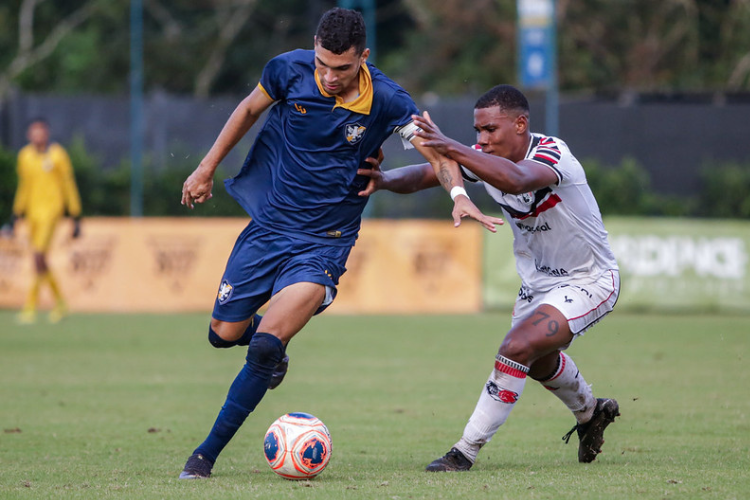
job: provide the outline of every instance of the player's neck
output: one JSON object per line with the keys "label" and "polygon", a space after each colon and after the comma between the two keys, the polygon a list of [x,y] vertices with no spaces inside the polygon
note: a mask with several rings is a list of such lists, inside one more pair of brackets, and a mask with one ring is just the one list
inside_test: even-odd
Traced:
{"label": "player's neck", "polygon": [[351,86],[347,89],[339,94],[344,103],[348,103],[356,100],[359,96],[359,78],[355,79],[355,84]]}
{"label": "player's neck", "polygon": [[514,149],[513,158],[507,158],[516,163],[526,158],[531,142],[531,134],[527,133],[524,138],[519,144],[518,148]]}
{"label": "player's neck", "polygon": [[47,143],[43,143],[45,144],[33,144],[35,150],[39,153],[46,153],[48,149],[49,144]]}

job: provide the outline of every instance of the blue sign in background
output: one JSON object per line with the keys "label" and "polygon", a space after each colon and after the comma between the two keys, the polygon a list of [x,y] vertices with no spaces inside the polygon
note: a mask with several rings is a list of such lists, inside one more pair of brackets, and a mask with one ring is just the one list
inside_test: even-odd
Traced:
{"label": "blue sign in background", "polygon": [[521,85],[526,88],[548,89],[554,85],[554,51],[555,47],[554,6],[553,0],[518,0],[519,54],[519,70]]}
{"label": "blue sign in background", "polygon": [[521,71],[521,85],[527,88],[548,88],[552,82],[552,45],[551,41],[553,34],[550,27],[530,27],[521,29],[521,45],[520,49]]}

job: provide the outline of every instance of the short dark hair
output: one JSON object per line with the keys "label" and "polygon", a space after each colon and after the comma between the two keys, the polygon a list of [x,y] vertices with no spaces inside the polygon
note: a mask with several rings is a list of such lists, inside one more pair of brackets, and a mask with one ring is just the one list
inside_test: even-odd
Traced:
{"label": "short dark hair", "polygon": [[324,48],[336,54],[342,54],[347,51],[352,47],[355,47],[357,54],[362,54],[366,47],[366,32],[365,23],[362,14],[358,11],[336,7],[324,13],[319,22],[316,32],[316,38],[318,43]]}
{"label": "short dark hair", "polygon": [[35,116],[33,117],[27,121],[26,126],[27,130],[31,125],[38,123],[43,124],[46,128],[50,129],[50,124],[46,117],[40,116]]}
{"label": "short dark hair", "polygon": [[489,90],[478,99],[475,105],[475,109],[483,109],[498,106],[503,110],[508,111],[515,111],[521,113],[529,114],[529,104],[527,99],[521,91],[510,85],[501,84],[494,87]]}

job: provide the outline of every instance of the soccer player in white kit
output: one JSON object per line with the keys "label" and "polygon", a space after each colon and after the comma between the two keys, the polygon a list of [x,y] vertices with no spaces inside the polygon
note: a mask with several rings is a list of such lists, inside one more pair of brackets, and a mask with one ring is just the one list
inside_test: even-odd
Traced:
{"label": "soccer player in white kit", "polygon": [[[458,162],[466,181],[482,183],[488,193],[501,207],[513,231],[517,270],[522,282],[513,312],[511,326],[500,347],[491,373],[460,439],[447,454],[428,465],[427,471],[465,471],[471,468],[481,447],[489,441],[505,421],[521,395],[528,376],[539,382],[566,405],[575,416],[577,424],[563,439],[567,441],[575,430],[579,434],[579,462],[592,462],[601,451],[604,430],[620,413],[615,399],[596,398],[574,362],[564,351],[574,339],[613,310],[620,288],[618,265],[610,248],[597,203],[588,185],[583,168],[562,140],[529,132],[529,104],[524,94],[510,85],[498,85],[481,96],[474,107],[474,126],[477,133],[477,144],[471,148],[444,136],[427,114],[415,118],[424,144]],[[371,178],[365,195],[383,189],[401,193],[408,193],[439,185],[435,172],[428,163],[383,171],[378,168],[359,172]],[[463,188],[453,187],[451,197],[467,196]]]}

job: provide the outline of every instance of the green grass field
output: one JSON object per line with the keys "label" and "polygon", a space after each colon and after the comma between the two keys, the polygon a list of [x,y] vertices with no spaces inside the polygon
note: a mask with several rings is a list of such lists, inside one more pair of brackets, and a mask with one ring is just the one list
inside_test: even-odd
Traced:
{"label": "green grass field", "polygon": [[[592,464],[577,464],[575,435],[567,446],[560,439],[575,422],[561,402],[530,380],[519,404],[469,473],[435,474],[423,472],[425,464],[444,453],[457,440],[492,367],[494,355],[510,320],[507,313],[466,316],[319,316],[290,344],[291,367],[285,383],[266,397],[221,456],[209,481],[179,481],[177,477],[188,455],[207,433],[244,358],[244,348],[216,351],[204,340],[208,315],[75,315],[58,325],[15,326],[12,312],[0,311],[0,498],[97,498],[190,499],[194,498],[417,499],[628,499],[632,498],[721,499],[750,497],[750,319],[746,317],[612,314],[568,350],[597,395],[618,398],[622,415],[607,431],[603,454]],[[275,475],[266,464],[261,450],[265,430],[276,417],[290,411],[309,411],[324,420],[333,435],[334,451],[329,467],[313,481],[289,482]]]}

